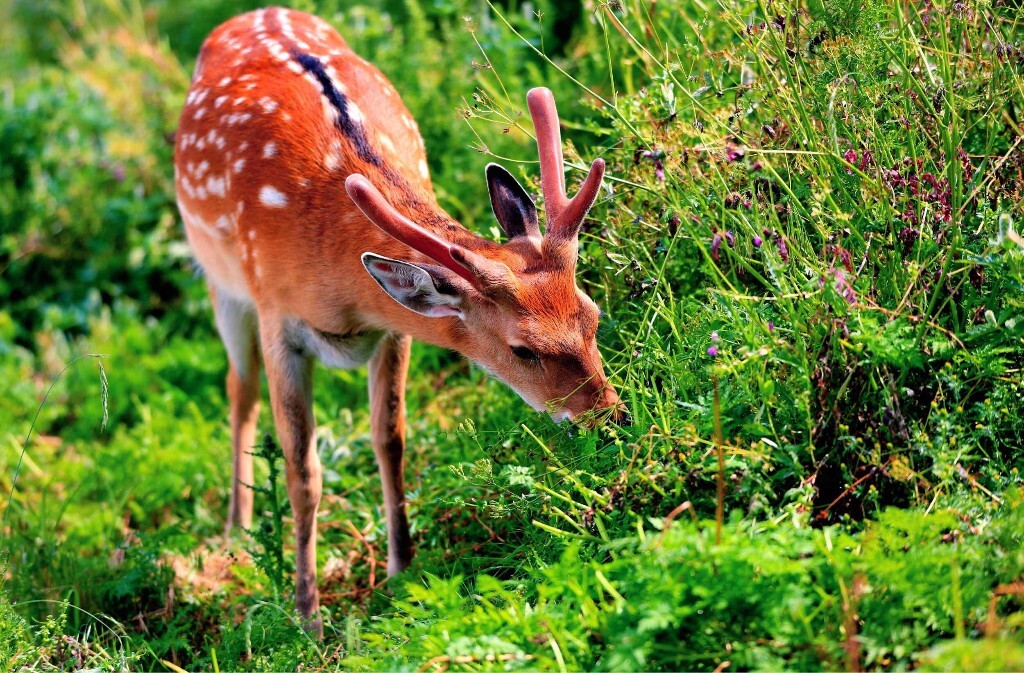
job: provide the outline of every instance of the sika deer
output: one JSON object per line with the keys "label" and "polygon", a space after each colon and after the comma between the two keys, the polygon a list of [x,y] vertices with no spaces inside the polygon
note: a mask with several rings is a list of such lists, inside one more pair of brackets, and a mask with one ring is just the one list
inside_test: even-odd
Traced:
{"label": "sika deer", "polygon": [[595,409],[622,415],[620,398],[606,380],[596,342],[598,308],[574,283],[579,228],[600,187],[605,163],[596,159],[576,198],[566,197],[558,118],[550,90],[534,88],[526,97],[536,127],[547,228],[542,236],[533,200],[506,170],[492,163],[485,171],[493,212],[510,240],[503,245],[479,238],[450,217],[436,204],[419,129],[392,86],[379,70],[356,55],[328,23],[300,12],[270,7],[241,15],[216,28],[202,47],[180,123],[175,154],[176,198],[194,255],[205,271],[217,325],[229,357],[228,389],[234,454],[229,523],[249,527],[252,516],[252,447],[255,440],[261,358],[265,367],[276,428],[285,455],[288,490],[296,524],[297,608],[305,618],[315,618],[318,608],[315,556],[316,515],[321,493],[321,467],[315,447],[311,392],[312,359],[333,367],[369,366],[373,442],[382,480],[388,533],[388,573],[398,573],[410,563],[412,551],[403,495],[404,390],[412,338],[456,350],[511,386],[529,405],[561,421]]}

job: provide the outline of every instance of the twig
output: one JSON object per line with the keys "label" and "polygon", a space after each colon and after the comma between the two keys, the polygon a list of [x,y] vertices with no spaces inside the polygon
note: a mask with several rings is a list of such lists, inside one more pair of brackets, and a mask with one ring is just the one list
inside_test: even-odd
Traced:
{"label": "twig", "polygon": [[358,540],[364,544],[368,551],[369,559],[369,584],[371,589],[376,587],[375,577],[376,578],[375,571],[377,564],[374,547],[366,538],[364,534],[359,531],[347,518],[344,523],[346,524],[349,533]]}

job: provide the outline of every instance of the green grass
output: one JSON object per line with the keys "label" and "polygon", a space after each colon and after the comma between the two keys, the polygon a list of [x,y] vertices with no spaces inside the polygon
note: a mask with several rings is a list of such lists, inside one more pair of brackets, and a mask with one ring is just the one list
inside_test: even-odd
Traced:
{"label": "green grass", "polygon": [[45,669],[592,670],[836,669],[1019,670],[1024,666],[1020,581],[1024,579],[1024,381],[1024,263],[1021,111],[1024,107],[1019,9],[1013,3],[745,2],[666,1],[576,5],[457,2],[296,3],[325,17],[392,79],[421,125],[441,203],[477,233],[497,236],[483,189],[483,165],[498,159],[539,191],[524,92],[537,84],[553,88],[566,129],[568,162],[579,170],[599,155],[608,162],[607,188],[583,229],[579,282],[605,310],[599,340],[609,373],[635,418],[632,428],[557,426],[455,355],[417,344],[409,388],[408,502],[417,557],[405,574],[385,581],[386,533],[369,431],[365,372],[317,370],[315,411],[325,478],[318,550],[327,637],[319,643],[303,633],[292,610],[290,521],[269,444],[257,464],[259,530],[222,538],[230,473],[224,356],[200,279],[193,273],[173,204],[169,143],[197,45],[207,30],[245,5],[191,2],[132,4],[13,3],[0,34],[0,315],[0,491],[12,494],[0,549],[0,670]]}

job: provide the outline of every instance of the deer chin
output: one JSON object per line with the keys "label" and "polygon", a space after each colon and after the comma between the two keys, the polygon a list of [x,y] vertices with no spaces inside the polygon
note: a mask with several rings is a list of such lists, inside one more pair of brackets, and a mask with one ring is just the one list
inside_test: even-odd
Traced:
{"label": "deer chin", "polygon": [[567,421],[571,421],[573,416],[572,412],[566,409],[565,409],[554,412],[549,412],[550,416],[554,422],[559,424],[563,423]]}

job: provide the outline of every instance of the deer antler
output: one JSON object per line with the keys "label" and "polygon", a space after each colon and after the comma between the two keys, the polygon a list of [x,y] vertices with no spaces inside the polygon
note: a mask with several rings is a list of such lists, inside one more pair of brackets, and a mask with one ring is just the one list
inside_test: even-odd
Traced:
{"label": "deer antler", "polygon": [[463,278],[476,288],[482,291],[501,282],[506,275],[506,269],[497,268],[495,263],[474,252],[456,244],[444,240],[410,220],[396,210],[367,178],[359,174],[352,174],[345,181],[346,190],[352,200],[372,223],[391,236],[442,265]]}
{"label": "deer antler", "polygon": [[546,212],[547,226],[546,235],[552,239],[567,240],[575,239],[586,214],[596,199],[604,175],[605,163],[601,158],[595,160],[579,192],[570,200],[566,194],[559,122],[554,97],[549,89],[540,87],[529,90],[527,100],[536,131],[541,171],[541,183]]}

